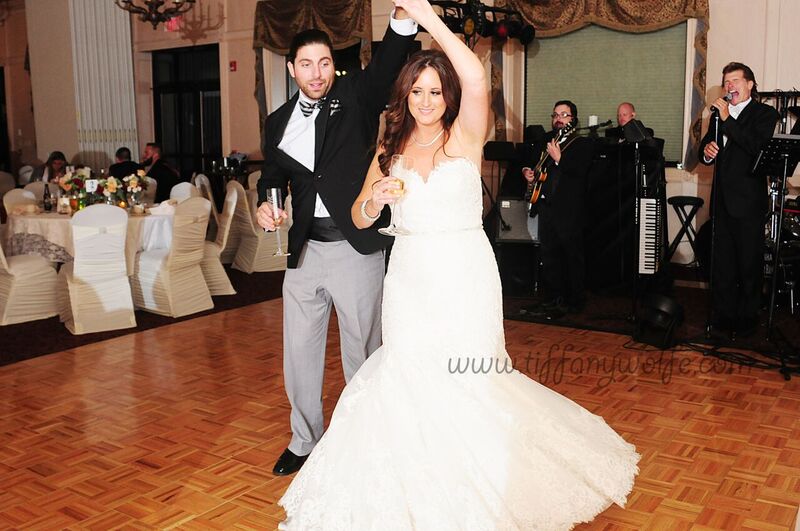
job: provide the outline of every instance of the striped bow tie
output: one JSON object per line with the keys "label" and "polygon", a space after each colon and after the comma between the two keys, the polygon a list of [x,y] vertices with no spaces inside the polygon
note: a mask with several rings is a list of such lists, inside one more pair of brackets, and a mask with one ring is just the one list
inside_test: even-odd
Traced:
{"label": "striped bow tie", "polygon": [[303,100],[299,100],[300,109],[304,116],[305,117],[309,117],[312,113],[315,108],[321,109],[325,101],[325,96],[315,102],[307,102]]}

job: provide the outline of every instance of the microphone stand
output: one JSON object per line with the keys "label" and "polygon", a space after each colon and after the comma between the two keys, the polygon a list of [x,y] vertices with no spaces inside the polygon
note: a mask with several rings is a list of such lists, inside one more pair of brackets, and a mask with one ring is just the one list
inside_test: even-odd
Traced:
{"label": "microphone stand", "polygon": [[[706,332],[706,338],[711,338],[712,325],[714,317],[713,299],[714,273],[716,233],[716,218],[717,214],[716,209],[719,208],[718,199],[718,188],[717,184],[718,176],[719,160],[723,150],[723,143],[719,133],[720,119],[719,111],[713,106],[711,118],[714,130],[714,137],[719,150],[714,160],[714,166],[712,175],[711,222],[711,247],[709,263],[709,301],[707,315]],[[706,156],[701,153],[700,156]]]}

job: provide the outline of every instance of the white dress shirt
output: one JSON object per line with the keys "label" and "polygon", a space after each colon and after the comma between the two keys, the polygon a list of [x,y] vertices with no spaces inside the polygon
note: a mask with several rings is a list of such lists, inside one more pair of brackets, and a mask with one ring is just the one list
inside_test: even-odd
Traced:
{"label": "white dress shirt", "polygon": [[[310,99],[300,90],[298,101],[287,124],[283,137],[277,147],[310,170],[314,171],[315,157],[315,120],[321,110],[315,107],[308,117],[304,116],[300,107],[300,101],[314,104],[317,100]],[[391,28],[398,34],[405,36],[414,34],[417,30],[417,23],[410,18],[401,20],[394,19],[394,10],[390,19]],[[320,196],[316,194],[314,217],[331,217]]]}

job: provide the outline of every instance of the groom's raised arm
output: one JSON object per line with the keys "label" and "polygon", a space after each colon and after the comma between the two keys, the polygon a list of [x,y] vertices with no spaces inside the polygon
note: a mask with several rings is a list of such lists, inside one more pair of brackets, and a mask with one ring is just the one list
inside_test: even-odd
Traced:
{"label": "groom's raised arm", "polygon": [[358,80],[358,90],[367,107],[376,114],[383,112],[390,96],[390,90],[400,70],[405,63],[417,33],[417,25],[415,21],[407,17],[404,10],[394,10],[390,18],[390,23],[382,40],[370,62]]}

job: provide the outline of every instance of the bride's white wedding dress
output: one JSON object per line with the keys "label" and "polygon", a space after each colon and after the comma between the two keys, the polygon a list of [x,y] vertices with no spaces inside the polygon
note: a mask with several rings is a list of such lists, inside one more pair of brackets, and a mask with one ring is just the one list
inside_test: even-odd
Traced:
{"label": "bride's white wedding dress", "polygon": [[342,393],[328,429],[280,501],[288,514],[283,529],[345,531],[567,529],[579,522],[590,520],[612,503],[623,505],[637,475],[638,454],[599,417],[511,368],[504,341],[500,282],[495,257],[481,226],[482,197],[479,172],[471,160],[460,158],[439,163],[426,182],[413,169],[404,175],[406,194],[401,207],[402,225],[414,234],[396,238],[383,291],[383,346],[370,357]]}

